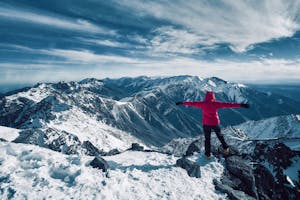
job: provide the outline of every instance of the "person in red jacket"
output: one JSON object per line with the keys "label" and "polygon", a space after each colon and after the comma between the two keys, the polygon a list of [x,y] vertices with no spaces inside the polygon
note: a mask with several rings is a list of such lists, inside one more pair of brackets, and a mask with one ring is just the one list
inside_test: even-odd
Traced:
{"label": "person in red jacket", "polygon": [[222,102],[216,101],[215,96],[213,92],[207,92],[205,96],[205,100],[204,101],[192,102],[177,102],[176,105],[182,105],[195,107],[201,109],[202,109],[202,119],[203,129],[205,137],[205,154],[207,158],[210,158],[210,154],[211,144],[210,145],[211,132],[213,129],[221,143],[225,153],[229,153],[229,148],[227,144],[224,139],[223,135],[221,133],[220,125],[220,120],[218,114],[218,109],[225,108],[240,108],[238,107],[249,108],[249,104],[232,103],[228,102]]}

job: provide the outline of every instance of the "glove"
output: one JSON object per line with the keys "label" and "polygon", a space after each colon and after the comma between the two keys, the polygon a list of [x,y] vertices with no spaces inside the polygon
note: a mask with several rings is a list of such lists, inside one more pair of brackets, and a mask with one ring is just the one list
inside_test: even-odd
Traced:
{"label": "glove", "polygon": [[243,103],[242,102],[241,107],[245,108],[249,108],[251,106],[249,104],[245,104]]}
{"label": "glove", "polygon": [[183,105],[183,102],[176,102],[176,105]]}

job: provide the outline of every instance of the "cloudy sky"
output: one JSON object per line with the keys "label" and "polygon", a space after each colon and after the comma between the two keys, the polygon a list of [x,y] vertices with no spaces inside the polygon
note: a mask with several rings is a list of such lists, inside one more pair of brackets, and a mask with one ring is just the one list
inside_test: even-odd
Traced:
{"label": "cloudy sky", "polygon": [[63,80],[78,80],[89,77],[97,78],[148,75],[149,76],[166,76],[188,74],[203,77],[216,76],[230,81],[252,83],[281,83],[300,82],[300,1],[280,0],[265,1],[261,0],[168,0],[111,0],[107,1],[95,0],[46,0],[42,1],[28,0],[1,0],[0,5],[0,86],[7,84],[45,82]]}

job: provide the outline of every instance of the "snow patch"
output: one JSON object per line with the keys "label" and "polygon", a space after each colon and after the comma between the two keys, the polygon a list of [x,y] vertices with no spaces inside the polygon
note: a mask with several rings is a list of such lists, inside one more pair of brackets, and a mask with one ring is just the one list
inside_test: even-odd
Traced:
{"label": "snow patch", "polygon": [[39,102],[50,95],[53,91],[53,89],[46,84],[40,84],[36,87],[32,88],[27,91],[23,92],[19,92],[19,93],[8,96],[5,97],[7,101],[12,101],[16,100],[20,97],[26,98],[31,100],[35,102]]}
{"label": "snow patch", "polygon": [[73,134],[77,136],[81,142],[85,141],[89,141],[98,148],[107,151],[111,150],[115,148],[122,150],[129,148],[132,143],[142,143],[141,141],[132,136],[128,133],[115,128],[108,125],[99,121],[93,117],[89,116],[81,111],[79,108],[73,107],[71,109],[58,113],[54,113],[56,114],[56,118],[48,123],[47,126],[54,129],[68,132]]}
{"label": "snow patch", "polygon": [[211,79],[210,81],[209,79],[208,84],[214,87],[218,87],[217,86]]}
{"label": "snow patch", "polygon": [[247,88],[247,86],[243,84],[238,83],[237,86],[241,88]]}
{"label": "snow patch", "polygon": [[19,135],[20,130],[12,128],[1,126],[0,127],[0,139],[3,139],[7,141],[12,141],[16,139]]}

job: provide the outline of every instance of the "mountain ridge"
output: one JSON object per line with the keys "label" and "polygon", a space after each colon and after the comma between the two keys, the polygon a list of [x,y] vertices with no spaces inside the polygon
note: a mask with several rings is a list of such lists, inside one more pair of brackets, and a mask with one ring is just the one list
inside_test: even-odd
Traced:
{"label": "mountain ridge", "polygon": [[[247,101],[252,105],[252,109],[228,109],[220,110],[220,116],[223,126],[239,124],[250,119],[256,120],[287,113],[300,112],[300,104],[282,96],[274,96],[259,92],[242,84],[231,83],[215,77],[203,79],[196,76],[191,76],[162,77],[156,78],[143,76],[134,78],[106,79],[101,80],[90,78],[77,82],[40,83],[33,87],[18,91],[0,98],[0,125],[21,129],[36,128],[42,131],[52,127],[54,121],[56,127],[60,124],[60,120],[72,116],[81,116],[84,120],[76,122],[82,124],[92,121],[109,126],[113,129],[125,132],[150,146],[161,146],[173,139],[179,137],[192,137],[201,134],[201,111],[195,109],[175,106],[174,102],[185,100],[202,100],[207,90],[215,91],[217,99],[224,101],[236,101],[243,102]],[[77,135],[84,128],[78,128]],[[75,123],[68,121],[69,125]],[[268,105],[264,102],[270,101]],[[69,132],[68,128],[64,131]]]}

